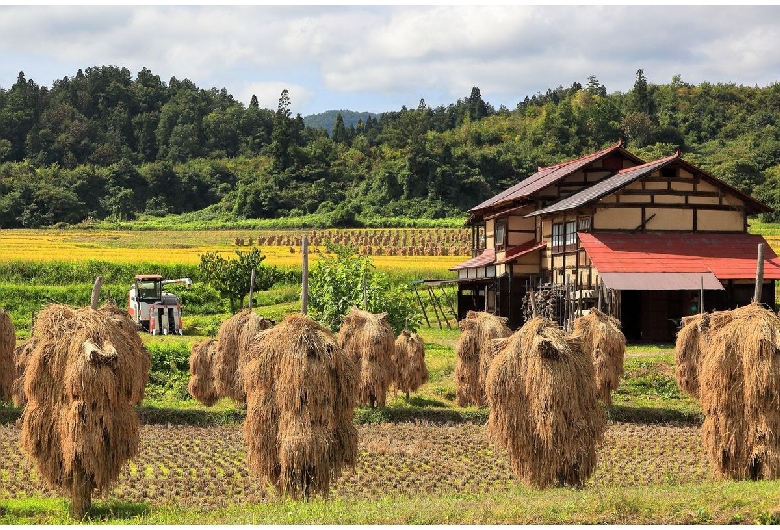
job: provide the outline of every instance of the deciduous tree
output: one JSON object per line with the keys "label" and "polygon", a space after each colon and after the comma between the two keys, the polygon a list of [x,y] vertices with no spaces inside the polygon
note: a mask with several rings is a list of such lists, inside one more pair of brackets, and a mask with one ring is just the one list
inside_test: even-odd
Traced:
{"label": "deciduous tree", "polygon": [[255,270],[254,290],[268,290],[280,277],[278,270],[272,266],[261,266],[262,261],[266,258],[260,252],[258,248],[254,248],[248,252],[235,251],[237,258],[230,260],[223,257],[216,252],[210,252],[200,256],[201,261],[199,267],[205,282],[209,284],[219,292],[221,297],[228,299],[231,312],[235,313],[238,307],[243,306],[244,299],[250,291],[251,277],[252,270]]}

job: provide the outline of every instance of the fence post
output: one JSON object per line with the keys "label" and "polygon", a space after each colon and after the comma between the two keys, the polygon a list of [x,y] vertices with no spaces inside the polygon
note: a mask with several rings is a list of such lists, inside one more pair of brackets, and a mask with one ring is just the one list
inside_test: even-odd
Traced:
{"label": "fence post", "polygon": [[102,286],[103,280],[103,276],[98,276],[95,281],[92,291],[91,298],[91,308],[94,310],[98,309],[100,291]]}
{"label": "fence post", "polygon": [[248,309],[251,311],[253,307],[252,301],[253,295],[253,291],[255,280],[255,268],[251,269],[250,281],[249,296]]}
{"label": "fence post", "polygon": [[308,236],[303,234],[302,241],[302,303],[301,312],[305,315],[307,314],[308,298]]}
{"label": "fence post", "polygon": [[756,279],[754,295],[753,300],[754,303],[760,303],[762,296],[764,268],[764,244],[759,242],[758,247],[758,253],[756,273]]}

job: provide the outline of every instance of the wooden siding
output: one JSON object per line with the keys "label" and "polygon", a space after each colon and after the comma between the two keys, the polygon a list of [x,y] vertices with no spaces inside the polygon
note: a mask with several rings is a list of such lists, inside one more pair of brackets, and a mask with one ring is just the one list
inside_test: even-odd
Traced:
{"label": "wooden siding", "polygon": [[601,207],[594,213],[592,230],[616,230],[614,229],[631,230],[639,226],[642,222],[641,208],[613,208]]}
{"label": "wooden siding", "polygon": [[535,218],[525,218],[521,216],[531,212],[533,208],[529,208],[519,211],[517,215],[509,216],[507,222],[507,228],[508,232],[507,237],[508,247],[511,248],[527,242],[536,239],[536,222]]}
{"label": "wooden siding", "polygon": [[726,211],[699,209],[697,211],[697,230],[704,231],[743,231],[744,221],[745,216],[743,211]]}
{"label": "wooden siding", "polygon": [[646,230],[673,231],[693,231],[693,210],[689,209],[651,208],[645,208]]}
{"label": "wooden siding", "polygon": [[696,205],[720,205],[720,200],[719,196],[692,195],[687,198],[689,204]]}

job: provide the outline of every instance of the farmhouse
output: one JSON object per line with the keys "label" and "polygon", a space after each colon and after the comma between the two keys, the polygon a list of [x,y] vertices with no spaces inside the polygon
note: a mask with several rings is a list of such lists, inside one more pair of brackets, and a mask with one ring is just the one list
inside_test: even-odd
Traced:
{"label": "farmhouse", "polygon": [[648,163],[628,152],[621,142],[597,152],[552,166],[539,168],[535,174],[471,209],[467,223],[472,229],[472,259],[450,268],[458,272],[458,313],[461,320],[468,310],[487,311],[507,318],[512,329],[521,326],[530,315],[530,290],[534,299],[548,301],[547,309],[563,327],[588,308],[598,305],[620,320],[628,341],[673,341],[682,317],[703,311],[731,309],[750,303],[754,293],[759,243],[764,243],[764,278],[761,302],[775,309],[774,284],[780,277],[780,260],[761,236],[748,234],[747,217],[773,209],[680,158],[680,153]]}

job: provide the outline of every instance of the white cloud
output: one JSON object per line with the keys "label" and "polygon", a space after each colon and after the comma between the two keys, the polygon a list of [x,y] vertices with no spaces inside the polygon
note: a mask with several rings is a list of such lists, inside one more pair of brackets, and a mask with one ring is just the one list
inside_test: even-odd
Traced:
{"label": "white cloud", "polygon": [[269,82],[261,82],[249,83],[238,86],[238,92],[233,94],[238,100],[248,103],[251,99],[252,95],[256,95],[260,108],[267,108],[275,111],[278,107],[280,97],[283,90],[287,88],[290,99],[290,109],[293,115],[300,113],[304,114],[300,109],[305,108],[313,97],[313,93],[305,87],[297,85],[293,85],[280,81],[271,81]]}
{"label": "white cloud", "polygon": [[415,104],[422,96],[431,104],[448,103],[468,95],[472,86],[479,86],[485,100],[512,107],[526,95],[596,76],[611,91],[631,89],[637,69],[642,68],[650,82],[667,83],[677,73],[687,82],[730,82],[765,85],[777,81],[780,8],[776,6],[369,6],[142,6],[0,6],[0,86],[8,89],[21,69],[43,86],[88,66],[114,65],[127,67],[134,75],[144,66],[167,82],[170,77],[188,78],[202,88],[223,87],[246,104],[255,92],[263,105],[275,110],[281,88],[289,88],[294,105],[303,113],[349,107],[358,95],[363,102],[373,93],[377,102]]}

